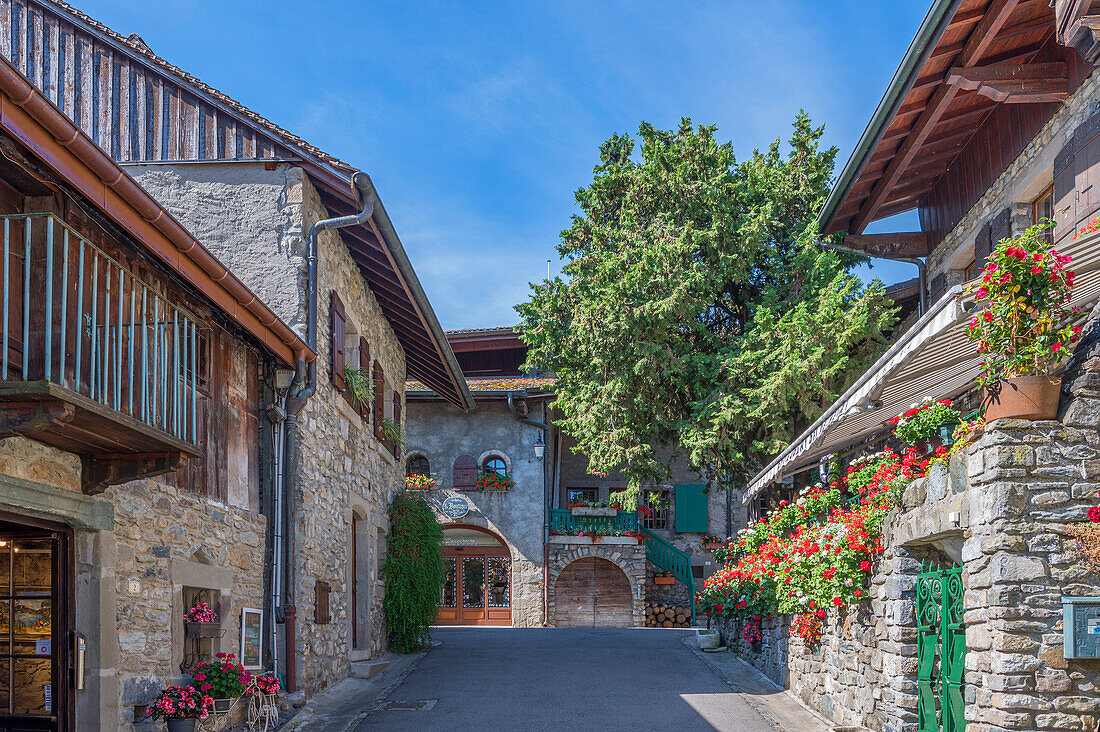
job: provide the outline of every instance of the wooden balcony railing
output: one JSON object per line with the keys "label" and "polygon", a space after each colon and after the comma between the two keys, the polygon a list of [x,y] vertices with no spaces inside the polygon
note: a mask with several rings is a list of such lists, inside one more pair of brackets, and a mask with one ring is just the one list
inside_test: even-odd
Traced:
{"label": "wooden balcony railing", "polygon": [[636,512],[620,511],[614,516],[575,516],[570,509],[550,509],[550,530],[559,534],[574,535],[583,532],[601,533],[601,531],[614,532],[638,531]]}
{"label": "wooden balcony railing", "polygon": [[52,214],[0,215],[3,255],[3,310],[0,316],[0,397],[7,411],[0,434],[23,433],[71,450],[83,453],[155,453],[166,449],[195,454],[197,427],[197,381],[200,339],[197,318]]}

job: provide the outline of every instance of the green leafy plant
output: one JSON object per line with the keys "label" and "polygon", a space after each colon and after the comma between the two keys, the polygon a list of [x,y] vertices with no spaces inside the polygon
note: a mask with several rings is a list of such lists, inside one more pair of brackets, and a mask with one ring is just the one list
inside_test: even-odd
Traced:
{"label": "green leafy plant", "polygon": [[1068,268],[1071,258],[1052,249],[1044,239],[1044,232],[1053,224],[1048,221],[1030,227],[1017,237],[1004,239],[996,245],[979,281],[968,286],[979,309],[969,323],[967,334],[982,355],[980,384],[991,386],[1002,380],[1022,376],[1048,374],[1064,355],[1063,348],[1077,341],[1082,330],[1068,321],[1081,310],[1067,306],[1074,284],[1074,272]]}
{"label": "green leafy plant", "polygon": [[401,427],[389,418],[383,418],[381,429],[384,439],[389,442],[399,447],[404,447],[405,443],[404,433]]}
{"label": "green leafy plant", "polygon": [[399,653],[410,653],[425,647],[430,641],[430,626],[434,622],[439,594],[444,577],[442,554],[443,533],[428,504],[420,494],[402,490],[394,499],[389,509],[391,529],[388,541],[388,548],[382,569],[386,590],[383,602],[383,609],[392,649]]}
{"label": "green leafy plant", "polygon": [[233,653],[218,652],[215,661],[195,664],[192,675],[193,680],[199,691],[217,698],[234,698],[242,696],[245,690],[251,681],[251,674],[245,670]]}
{"label": "green leafy plant", "polygon": [[[639,486],[633,485],[621,491],[617,491],[609,493],[609,503],[617,505],[623,510],[633,512],[637,511],[641,508],[647,508],[651,511],[666,510],[669,506],[669,499],[664,495],[651,491],[646,491]],[[648,497],[642,494],[648,492]]]}
{"label": "green leafy plant", "polygon": [[344,376],[347,392],[360,404],[365,406],[373,403],[373,391],[371,387],[371,377],[367,368],[354,367],[350,365],[346,365],[344,369]]}
{"label": "green leafy plant", "polygon": [[958,424],[961,418],[960,412],[953,408],[951,400],[946,399],[937,401],[927,400],[921,403],[912,405],[909,409],[888,421],[895,427],[894,433],[897,438],[909,445],[914,445],[917,441],[938,435],[940,426],[945,424],[952,426]]}

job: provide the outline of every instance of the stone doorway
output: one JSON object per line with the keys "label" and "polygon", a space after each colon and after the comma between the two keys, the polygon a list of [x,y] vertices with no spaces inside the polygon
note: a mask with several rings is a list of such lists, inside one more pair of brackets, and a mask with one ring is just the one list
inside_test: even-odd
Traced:
{"label": "stone doorway", "polygon": [[630,582],[623,570],[609,560],[593,556],[576,559],[562,570],[555,584],[556,627],[630,627],[634,625],[633,600]]}

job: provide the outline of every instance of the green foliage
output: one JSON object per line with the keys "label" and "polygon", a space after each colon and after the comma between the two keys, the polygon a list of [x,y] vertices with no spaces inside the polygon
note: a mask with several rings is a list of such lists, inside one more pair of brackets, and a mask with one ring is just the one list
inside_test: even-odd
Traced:
{"label": "green foliage", "polygon": [[787,444],[793,431],[818,415],[881,350],[884,331],[894,323],[894,308],[878,282],[864,288],[847,269],[856,259],[819,248],[815,217],[826,195],[837,151],[817,147],[822,131],[800,112],[784,156],[778,141],[739,164],[729,144],[717,141],[714,127],[693,127],[686,118],[676,131],[661,131],[646,123],[639,126],[640,155],[635,157],[635,139],[617,134],[602,145],[593,181],[575,195],[581,210],[559,243],[563,276],[534,286],[530,301],[518,306],[530,362],[557,372],[556,405],[563,413],[560,423],[597,471],[625,470],[634,483],[667,475],[667,467],[655,459],[654,446],[677,446],[709,477],[743,479]]}
{"label": "green foliage", "polygon": [[385,440],[399,447],[404,447],[405,443],[405,439],[403,429],[395,422],[389,418],[383,418],[382,423],[381,430]]}
{"label": "green foliage", "polygon": [[367,368],[362,368],[346,365],[344,371],[345,384],[348,391],[355,400],[362,405],[370,405],[373,401],[373,391],[371,388],[371,378]]}
{"label": "green foliage", "polygon": [[410,653],[422,648],[430,641],[430,625],[434,622],[440,589],[444,576],[442,557],[443,532],[427,503],[421,495],[403,491],[396,496],[389,510],[391,529],[388,541],[388,549],[382,569],[386,589],[383,608],[392,647],[397,653]]}

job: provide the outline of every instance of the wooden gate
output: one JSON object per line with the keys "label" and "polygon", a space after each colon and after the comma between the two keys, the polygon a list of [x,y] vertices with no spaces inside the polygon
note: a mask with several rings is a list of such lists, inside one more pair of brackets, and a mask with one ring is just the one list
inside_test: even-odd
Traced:
{"label": "wooden gate", "polygon": [[934,571],[926,564],[918,577],[916,615],[918,631],[918,723],[920,732],[964,732],[966,726],[964,704],[964,673],[966,649],[961,568]]}
{"label": "wooden gate", "polygon": [[555,584],[555,598],[556,604],[555,627],[630,627],[634,625],[632,592],[630,582],[623,570],[609,560],[596,557],[584,557],[571,563],[562,570]]}

